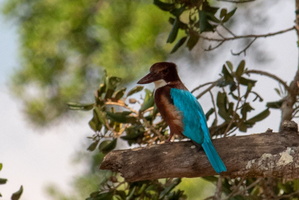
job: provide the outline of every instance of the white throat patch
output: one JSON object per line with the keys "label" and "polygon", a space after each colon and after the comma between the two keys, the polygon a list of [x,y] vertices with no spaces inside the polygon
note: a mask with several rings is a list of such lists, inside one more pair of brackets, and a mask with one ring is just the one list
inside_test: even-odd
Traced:
{"label": "white throat patch", "polygon": [[156,91],[158,88],[160,88],[167,85],[167,82],[165,80],[161,79],[160,80],[154,81]]}

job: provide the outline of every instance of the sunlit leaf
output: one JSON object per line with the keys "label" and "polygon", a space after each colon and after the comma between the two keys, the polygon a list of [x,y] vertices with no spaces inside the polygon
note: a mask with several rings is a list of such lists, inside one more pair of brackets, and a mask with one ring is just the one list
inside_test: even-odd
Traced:
{"label": "sunlit leaf", "polygon": [[123,97],[126,90],[126,88],[123,88],[121,89],[116,92],[115,93],[115,97],[114,95],[115,100],[118,100],[122,98]]}
{"label": "sunlit leaf", "polygon": [[144,87],[142,86],[137,86],[133,88],[127,93],[127,97],[128,97],[132,95],[141,91]]}
{"label": "sunlit leaf", "polygon": [[145,91],[146,93],[143,104],[142,105],[140,109],[141,112],[146,110],[151,107],[154,106],[154,98],[152,92],[150,90],[146,89]]}
{"label": "sunlit leaf", "polygon": [[74,110],[79,110],[88,111],[92,109],[93,109],[94,105],[94,103],[90,104],[84,104],[78,103],[70,102],[67,104],[69,109]]}
{"label": "sunlit leaf", "polygon": [[128,111],[120,112],[109,112],[107,111],[106,113],[109,118],[110,119],[116,122],[123,123],[132,123],[137,120],[136,119],[135,117],[129,115],[133,112],[126,112]]}

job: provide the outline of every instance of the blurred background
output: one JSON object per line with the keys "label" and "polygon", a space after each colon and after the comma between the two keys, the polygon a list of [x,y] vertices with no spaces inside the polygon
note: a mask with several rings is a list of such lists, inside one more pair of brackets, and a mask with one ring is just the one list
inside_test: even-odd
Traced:
{"label": "blurred background", "polygon": [[[200,41],[191,52],[183,48],[173,54],[168,54],[174,45],[165,43],[171,26],[168,22],[169,14],[160,10],[150,1],[117,1],[71,0],[64,1],[50,0],[40,1],[0,0],[1,11],[0,20],[0,103],[1,110],[0,153],[0,161],[3,165],[0,177],[9,179],[6,185],[0,185],[0,190],[4,199],[10,198],[11,194],[19,189],[20,185],[24,185],[24,192],[21,199],[27,200],[36,199],[45,200],[60,199],[64,196],[71,196],[76,188],[82,188],[82,199],[97,189],[97,177],[90,176],[97,168],[97,164],[92,162],[91,155],[85,150],[88,145],[88,137],[93,133],[88,124],[92,113],[69,111],[66,102],[77,102],[88,103],[93,102],[93,92],[97,89],[103,74],[116,75],[123,78],[123,85],[130,87],[136,86],[136,80],[146,73],[153,62],[168,60],[176,62],[183,81],[190,90],[201,84],[217,79],[224,63],[229,60],[236,64],[245,59],[247,68],[270,71],[289,83],[296,73],[298,54],[296,40],[296,35],[294,31],[264,39],[258,39],[246,53],[239,56],[233,56],[230,51],[237,52],[249,41],[233,41],[225,44],[213,51],[203,51],[208,45]],[[233,21],[229,26],[237,35],[253,33],[257,34],[273,32],[294,26],[295,12],[294,1],[278,0],[280,1],[263,0],[249,4],[239,5]],[[272,111],[270,117],[250,130],[250,133],[264,132],[268,127],[278,131],[280,119],[280,111]],[[182,185],[191,199],[198,195],[198,184],[202,185],[202,195],[208,191],[203,188],[213,188],[209,183],[193,179],[185,179]],[[268,101],[278,99],[272,80],[263,79],[258,82],[258,90]],[[201,101],[203,108],[211,102],[204,98]],[[234,4],[224,3],[228,8],[233,8]],[[260,80],[259,75],[253,79]],[[90,182],[95,184],[84,184]]]}

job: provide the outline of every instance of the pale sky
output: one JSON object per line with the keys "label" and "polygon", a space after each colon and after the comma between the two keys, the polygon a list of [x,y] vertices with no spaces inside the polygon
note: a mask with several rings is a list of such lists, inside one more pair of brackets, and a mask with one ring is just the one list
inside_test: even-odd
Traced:
{"label": "pale sky", "polygon": [[[1,127],[0,138],[0,162],[4,164],[3,169],[0,173],[0,178],[8,178],[8,183],[4,185],[0,185],[0,191],[3,195],[3,199],[9,199],[11,194],[19,189],[20,185],[24,185],[24,193],[21,200],[31,200],[35,199],[44,200],[48,199],[44,192],[44,187],[49,183],[55,183],[61,188],[67,188],[71,181],[73,176],[78,174],[83,169],[80,166],[74,167],[72,160],[74,153],[82,149],[82,143],[87,141],[86,137],[92,134],[88,126],[88,117],[79,121],[73,121],[69,120],[58,126],[43,131],[32,128],[24,119],[19,102],[12,97],[7,87],[7,82],[10,75],[18,66],[18,41],[15,24],[5,21],[0,15],[0,65],[1,69],[0,76],[0,107],[1,111],[0,122]],[[262,65],[258,65],[247,57],[245,57],[248,67],[263,69],[279,76],[285,80],[290,81],[295,74],[297,63],[297,57],[298,53],[296,45],[296,36],[294,32],[278,36],[265,39],[260,39],[266,51],[271,53],[273,60],[266,66]],[[260,30],[261,33],[272,32],[288,28],[293,25],[294,17],[294,1],[279,0],[281,1],[265,12],[274,17],[265,27],[264,30]],[[203,72],[209,75],[202,75],[202,83],[213,80],[218,77],[219,69],[226,60],[230,60],[232,56],[228,54],[216,61],[218,66],[209,71]],[[269,127],[277,130],[280,116],[278,112],[272,112],[274,116],[257,125],[253,131],[260,132],[264,131]],[[269,79],[265,79],[258,83],[262,87],[258,90],[269,99],[273,98],[278,99],[272,88],[275,86]],[[194,87],[193,81],[194,76],[187,71],[182,74],[182,79],[190,89]],[[210,102],[202,102],[204,108],[204,104]],[[271,2],[273,0],[263,0]]]}

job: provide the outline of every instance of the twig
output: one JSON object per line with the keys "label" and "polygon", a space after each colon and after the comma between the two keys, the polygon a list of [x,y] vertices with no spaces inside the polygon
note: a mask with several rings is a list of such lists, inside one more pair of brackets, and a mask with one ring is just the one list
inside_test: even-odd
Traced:
{"label": "twig", "polygon": [[285,81],[284,81],[280,78],[275,75],[268,72],[263,71],[259,70],[247,70],[246,73],[249,74],[251,73],[254,74],[264,75],[269,77],[277,81],[282,84],[287,91],[290,92],[290,88],[289,87],[286,83]]}
{"label": "twig", "polygon": [[217,114],[216,105],[214,98],[214,97],[211,91],[209,91],[209,93],[211,97],[212,102],[215,112],[214,111],[215,115],[215,121],[218,122],[218,118]]}
{"label": "twig", "polygon": [[246,57],[246,50],[256,41],[257,37],[255,37],[245,48],[237,53],[234,53],[231,49],[231,54],[235,56],[239,56],[241,53],[245,53],[244,54]]}
{"label": "twig", "polygon": [[220,79],[217,80],[212,82],[208,82],[203,84],[196,87],[192,90],[191,89],[191,93],[193,93],[197,90],[207,85],[211,85],[210,84],[212,85],[217,83]]}
{"label": "twig", "polygon": [[235,36],[231,37],[217,38],[213,38],[200,35],[198,36],[201,37],[203,39],[211,41],[217,41],[219,42],[232,40],[248,38],[255,38],[268,37],[273,36],[284,33],[294,30],[296,30],[295,26],[292,26],[292,27],[282,30],[275,32],[263,34],[254,34]]}
{"label": "twig", "polygon": [[238,100],[234,111],[233,114],[232,118],[229,123],[224,133],[224,137],[228,136],[228,134],[227,134],[229,130],[233,123],[234,123],[237,112],[238,108],[239,110],[239,105],[241,101],[240,92],[240,85],[238,81],[237,86]]}
{"label": "twig", "polygon": [[198,95],[195,97],[198,99],[202,96],[207,92],[209,91],[214,87],[215,87],[219,80],[222,80],[220,79],[217,80],[211,84],[208,88]]}

